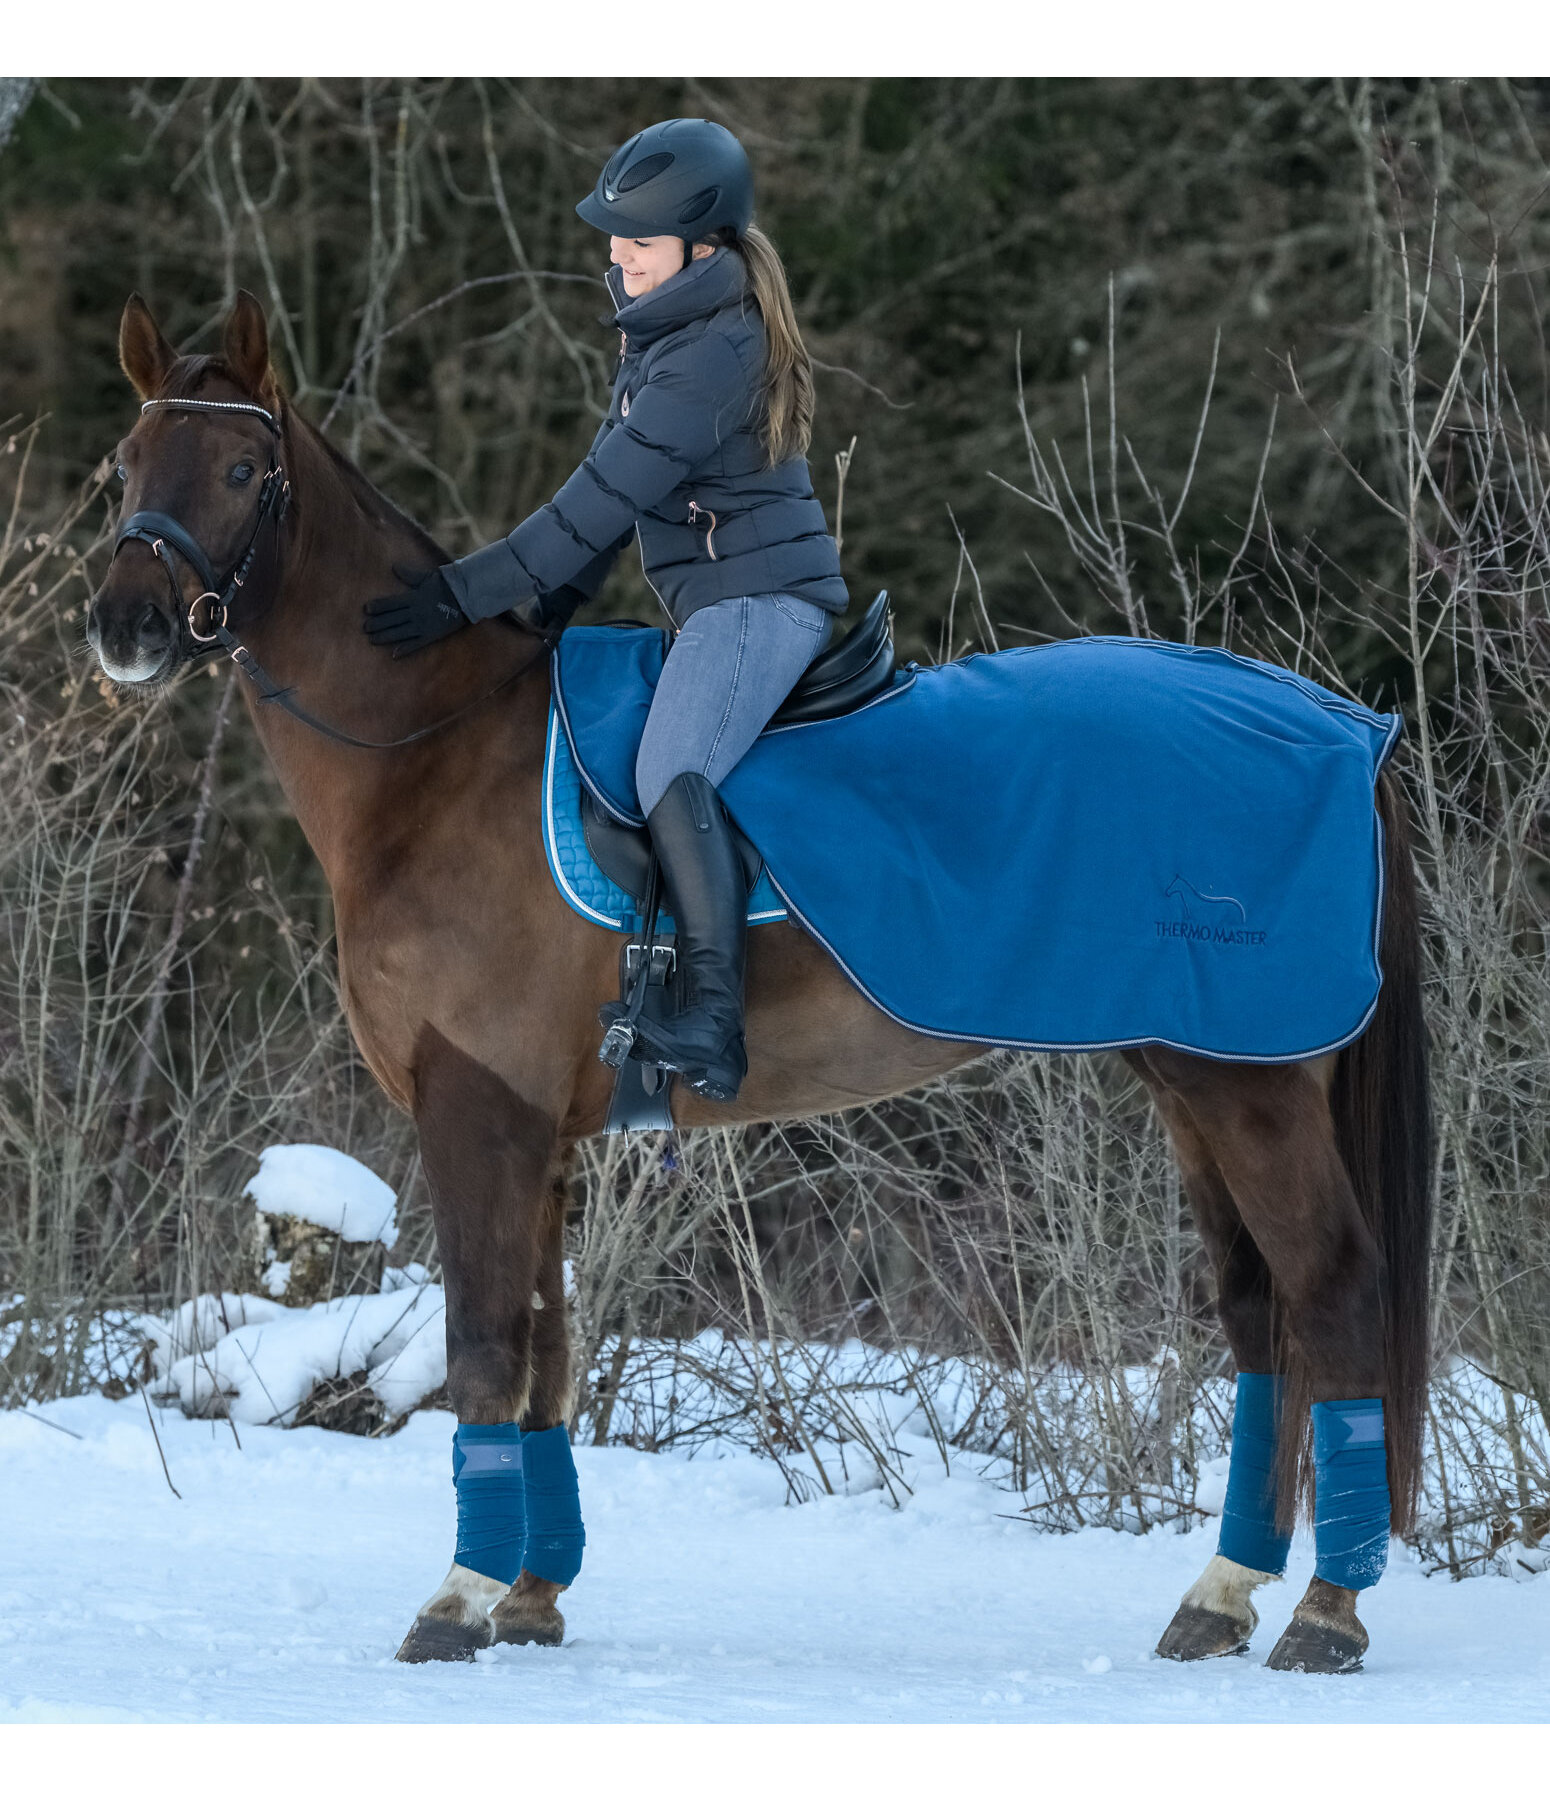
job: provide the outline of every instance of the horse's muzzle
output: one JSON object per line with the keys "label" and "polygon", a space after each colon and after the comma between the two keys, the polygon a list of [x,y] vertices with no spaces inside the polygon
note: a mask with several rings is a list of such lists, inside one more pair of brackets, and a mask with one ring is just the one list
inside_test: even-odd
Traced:
{"label": "horse's muzzle", "polygon": [[169,673],[178,656],[176,628],[163,598],[148,596],[141,583],[111,575],[87,610],[87,640],[106,674],[117,683],[143,683]]}

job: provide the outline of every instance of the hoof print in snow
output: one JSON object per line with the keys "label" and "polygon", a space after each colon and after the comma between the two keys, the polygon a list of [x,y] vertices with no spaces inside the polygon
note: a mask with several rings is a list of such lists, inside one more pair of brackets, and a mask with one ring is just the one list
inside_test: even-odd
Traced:
{"label": "hoof print in snow", "polygon": [[524,1570],[515,1586],[498,1602],[491,1615],[495,1643],[557,1647],[564,1641],[565,1620],[555,1604],[556,1596],[564,1590],[555,1584],[540,1580]]}
{"label": "hoof print in snow", "polygon": [[1251,1626],[1225,1614],[1190,1604],[1182,1604],[1156,1646],[1158,1657],[1187,1662],[1247,1652]]}
{"label": "hoof print in snow", "polygon": [[481,1627],[460,1621],[422,1617],[416,1620],[397,1652],[396,1661],[414,1664],[432,1662],[473,1662],[476,1651],[490,1647],[493,1631],[487,1621]]}

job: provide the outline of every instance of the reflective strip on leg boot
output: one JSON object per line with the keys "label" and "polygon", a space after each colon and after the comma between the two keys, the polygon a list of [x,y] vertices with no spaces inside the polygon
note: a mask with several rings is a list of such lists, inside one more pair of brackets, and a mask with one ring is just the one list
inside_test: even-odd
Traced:
{"label": "reflective strip on leg boot", "polygon": [[453,1437],[453,1474],[457,1497],[458,1523],[455,1563],[510,1586],[522,1571],[526,1531],[522,1438],[518,1425],[512,1423],[491,1425],[459,1424]]}

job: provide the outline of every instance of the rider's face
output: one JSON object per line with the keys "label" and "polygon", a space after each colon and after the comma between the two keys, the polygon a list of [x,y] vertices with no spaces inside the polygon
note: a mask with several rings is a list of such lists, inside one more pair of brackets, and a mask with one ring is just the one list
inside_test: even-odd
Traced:
{"label": "rider's face", "polygon": [[[652,291],[681,270],[684,264],[683,240],[675,236],[660,236],[641,238],[613,236],[610,240],[611,261],[621,268],[626,295],[637,298]],[[712,245],[695,245],[692,256],[697,260],[711,253]]]}

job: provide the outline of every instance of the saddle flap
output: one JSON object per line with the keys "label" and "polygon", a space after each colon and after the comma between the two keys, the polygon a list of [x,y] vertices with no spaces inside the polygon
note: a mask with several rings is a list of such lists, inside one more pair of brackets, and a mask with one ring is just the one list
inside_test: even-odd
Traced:
{"label": "saddle flap", "polygon": [[[643,903],[649,882],[651,851],[649,834],[645,828],[624,825],[604,811],[586,787],[582,788],[580,810],[587,850],[606,876],[638,903]],[[733,839],[742,862],[748,890],[751,894],[764,868],[761,854],[732,822]]]}

